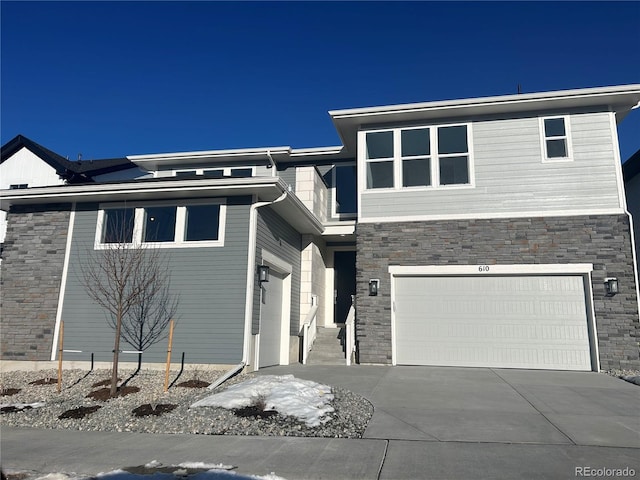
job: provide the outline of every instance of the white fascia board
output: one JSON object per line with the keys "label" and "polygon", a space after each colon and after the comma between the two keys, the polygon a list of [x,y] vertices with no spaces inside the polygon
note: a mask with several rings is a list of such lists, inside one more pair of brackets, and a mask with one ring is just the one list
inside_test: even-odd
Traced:
{"label": "white fascia board", "polygon": [[283,157],[279,160],[286,160],[290,155],[291,151],[291,147],[287,146],[280,146],[276,147],[268,147],[235,149],[182,152],[140,155],[133,155],[127,156],[127,159],[144,168],[152,170],[162,166],[178,166],[190,163],[204,163],[209,162],[216,163],[244,161],[268,160],[268,155]]}
{"label": "white fascia board", "polygon": [[576,274],[583,275],[588,274],[593,271],[593,264],[587,263],[581,263],[577,264],[524,264],[502,265],[454,265],[432,266],[404,266],[396,265],[388,267],[388,272],[394,276],[414,276],[418,275],[435,276],[445,276],[456,275],[461,276],[476,275],[480,276],[501,275],[559,275]]}
{"label": "white fascia board", "polygon": [[21,190],[0,190],[0,209],[7,210],[11,205],[18,204],[59,203],[105,201],[119,201],[131,199],[190,198],[210,196],[222,196],[250,194],[257,194],[260,200],[273,200],[282,194],[287,188],[286,183],[277,177],[253,177],[249,178],[223,179],[185,179],[98,184],[70,185],[51,187],[40,187]]}
{"label": "white fascia board", "polygon": [[[630,108],[640,100],[640,84],[593,88],[520,94],[440,101],[405,104],[329,111],[329,115],[334,119],[353,117],[362,117],[402,113],[423,112],[427,110],[441,110],[479,106],[485,106],[489,109],[498,105],[505,105],[512,104],[519,105],[570,99],[574,101],[576,107],[591,103],[586,99],[598,99],[596,104],[606,104],[610,103],[626,105]],[[616,102],[612,100],[619,96],[629,97]],[[487,113],[495,113],[491,111]]]}
{"label": "white fascia board", "polygon": [[335,156],[339,155],[343,152],[344,148],[343,146],[331,146],[327,147],[317,147],[307,148],[291,149],[291,157],[298,157],[305,156],[303,157],[324,156]]}
{"label": "white fascia board", "polygon": [[303,203],[296,195],[287,191],[287,197],[282,201],[275,203],[269,207],[273,210],[297,230],[300,234],[306,234],[321,235],[324,230],[322,223]]}
{"label": "white fascia board", "polygon": [[340,223],[326,223],[325,222],[323,236],[345,235],[353,235],[355,232],[355,221],[348,221]]}

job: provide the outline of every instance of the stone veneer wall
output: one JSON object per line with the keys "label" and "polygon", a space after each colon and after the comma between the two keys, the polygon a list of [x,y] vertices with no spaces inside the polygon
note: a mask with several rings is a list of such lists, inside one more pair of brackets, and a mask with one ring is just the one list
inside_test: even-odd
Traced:
{"label": "stone veneer wall", "polygon": [[[588,216],[419,222],[361,223],[356,226],[357,244],[357,334],[360,362],[390,364],[391,360],[391,314],[389,265],[447,265],[593,263],[592,283],[601,369],[626,368],[640,369],[639,349],[640,331],[630,234],[629,220],[626,215],[610,216]],[[605,296],[604,280],[607,276],[619,278],[620,293],[612,297]],[[378,296],[368,296],[368,280],[377,277],[381,280]]]}
{"label": "stone veneer wall", "polygon": [[1,272],[2,302],[1,309],[0,357],[6,360],[50,360],[63,267],[70,214],[70,205],[52,205],[13,207],[7,216],[8,226],[4,245]]}

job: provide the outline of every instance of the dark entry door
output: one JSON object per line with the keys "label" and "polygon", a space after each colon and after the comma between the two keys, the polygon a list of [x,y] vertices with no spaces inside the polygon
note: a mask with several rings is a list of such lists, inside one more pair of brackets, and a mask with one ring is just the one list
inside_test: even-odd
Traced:
{"label": "dark entry door", "polygon": [[345,323],[352,301],[352,296],[355,295],[356,285],[356,251],[336,251],[334,254],[334,286],[335,290],[334,295],[334,323]]}

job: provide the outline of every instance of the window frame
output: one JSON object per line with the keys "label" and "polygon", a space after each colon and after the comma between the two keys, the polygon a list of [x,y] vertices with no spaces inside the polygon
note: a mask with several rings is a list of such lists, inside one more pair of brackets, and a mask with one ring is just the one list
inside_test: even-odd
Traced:
{"label": "window frame", "polygon": [[[380,192],[422,191],[475,188],[475,173],[472,122],[455,122],[457,123],[426,124],[398,127],[368,129],[359,131],[358,161],[362,166],[362,173],[359,177],[358,186],[361,193],[368,194]],[[438,132],[440,128],[466,126],[467,148],[467,153],[443,154],[438,153]],[[469,181],[463,184],[440,184],[440,159],[466,155]],[[394,158],[370,159],[366,158],[367,133],[393,131],[394,147]],[[403,161],[411,159],[428,159],[430,163],[431,185],[403,186]],[[402,131],[416,129],[428,129],[430,141],[429,149],[430,154],[417,156],[402,156]],[[368,188],[366,180],[368,162],[393,161],[394,171],[393,187],[377,188]]]}
{"label": "window frame", "polygon": [[[120,243],[102,243],[105,217],[105,211],[109,209],[122,208],[134,208],[134,224],[132,242],[124,244],[128,248],[195,248],[218,247],[224,246],[226,223],[226,198],[212,198],[210,199],[198,199],[174,201],[160,201],[127,203],[121,202],[100,203],[98,211],[94,244],[94,249],[99,250],[111,248]],[[218,230],[218,240],[197,240],[191,241],[185,240],[187,215],[185,207],[194,205],[219,205]],[[153,242],[143,242],[145,215],[145,207],[161,207],[163,206],[176,206],[176,217],[173,241]]]}
{"label": "window frame", "polygon": [[[541,149],[542,163],[572,162],[574,159],[573,154],[570,119],[570,115],[553,115],[549,116],[542,116],[538,117],[539,121],[539,133]],[[564,139],[566,143],[566,151],[567,155],[562,157],[548,157],[547,140],[557,140],[559,139]],[[563,119],[565,131],[565,136],[546,136],[545,120],[551,120],[553,119]]]}

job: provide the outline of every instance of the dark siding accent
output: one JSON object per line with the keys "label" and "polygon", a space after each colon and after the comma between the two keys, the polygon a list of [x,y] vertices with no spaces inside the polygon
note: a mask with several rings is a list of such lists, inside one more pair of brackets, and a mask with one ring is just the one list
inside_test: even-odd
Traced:
{"label": "dark siding accent", "polygon": [[[260,265],[262,261],[262,249],[267,250],[292,265],[291,294],[291,307],[290,334],[294,336],[298,335],[300,314],[301,248],[301,235],[278,215],[268,207],[257,208],[257,221],[256,265]],[[257,335],[259,328],[260,300],[260,288],[257,281],[257,275],[253,275],[255,279],[253,304],[252,333]]]}
{"label": "dark siding accent", "polygon": [[[171,287],[180,297],[173,347],[173,360],[177,362],[184,351],[186,363],[209,363],[232,364],[239,363],[242,357],[244,333],[245,300],[250,198],[227,198],[226,228],[224,246],[203,248],[170,248],[161,250],[161,254],[166,254],[171,270]],[[88,353],[64,355],[69,359],[85,359],[94,351],[96,360],[107,361],[111,359],[114,337],[114,332],[106,323],[106,313],[91,301],[82,285],[79,272],[81,257],[95,255],[93,248],[96,226],[98,205],[86,205],[76,213],[76,218],[63,315],[65,323],[65,348],[82,350]],[[164,362],[166,358],[167,339],[147,349],[143,358],[143,362]],[[136,361],[137,355],[123,354],[120,361]],[[134,350],[125,343],[121,342],[121,350]]]}
{"label": "dark siding accent", "polygon": [[279,177],[290,186],[295,193],[296,185],[296,167],[290,167],[284,170],[280,170],[277,172]]}

